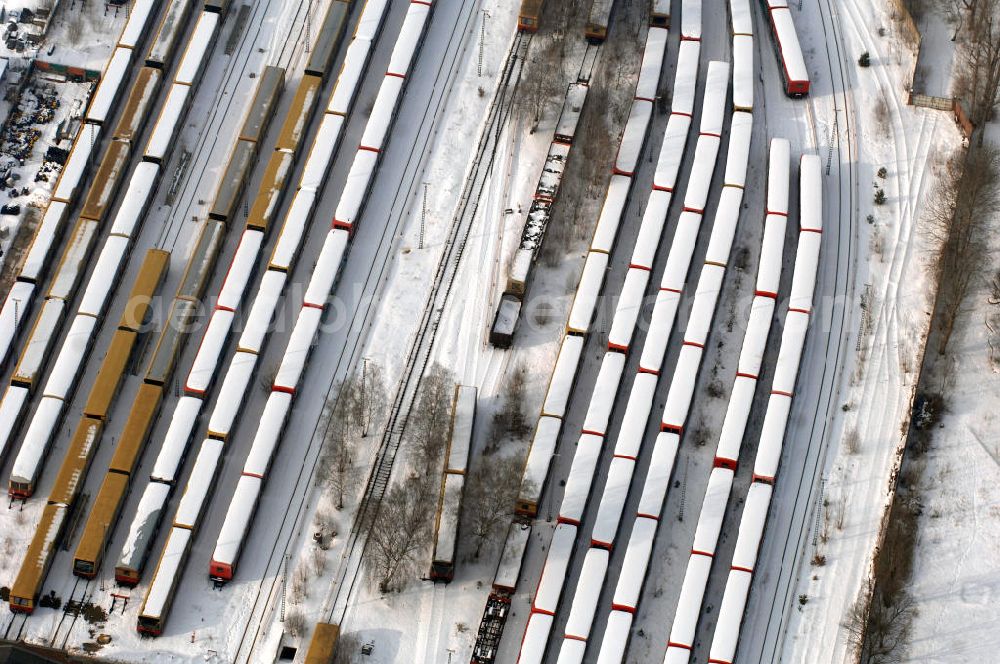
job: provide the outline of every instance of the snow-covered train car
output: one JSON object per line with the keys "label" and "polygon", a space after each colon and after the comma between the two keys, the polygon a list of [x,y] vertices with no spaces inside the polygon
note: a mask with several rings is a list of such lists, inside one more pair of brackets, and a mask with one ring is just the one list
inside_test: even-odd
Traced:
{"label": "snow-covered train car", "polygon": [[638,604],[653,546],[657,527],[657,521],[651,518],[639,517],[634,522],[622,564],[618,581],[616,585],[611,605],[613,610],[634,613]]}
{"label": "snow-covered train car", "polygon": [[[701,225],[702,215],[689,211],[684,211],[680,215],[661,280],[660,288],[679,293],[684,287]],[[707,138],[711,141],[718,139]]]}
{"label": "snow-covered train car", "polygon": [[716,467],[711,471],[705,495],[702,504],[692,546],[692,554],[699,554],[705,556],[714,556],[724,519],[734,475],[734,470]]}
{"label": "snow-covered train car", "polygon": [[610,550],[614,543],[631,483],[636,460],[622,457],[614,457],[609,467],[606,483],[599,503],[591,538],[591,546],[601,547]]}
{"label": "snow-covered train car", "polygon": [[744,505],[739,527],[738,535],[732,560],[732,568],[748,572],[754,572],[759,546],[762,539],[773,489],[769,483],[755,482],[750,485]]}
{"label": "snow-covered train car", "polygon": [[700,41],[702,33],[702,0],[682,0],[681,5],[681,40]]}
{"label": "snow-covered train car", "polygon": [[[700,41],[682,41],[679,47],[671,103],[671,112],[688,116],[692,116],[694,111],[700,50]],[[700,2],[700,0],[690,0],[694,2]]]}
{"label": "snow-covered train car", "polygon": [[536,516],[539,502],[546,482],[561,426],[561,419],[550,416],[542,416],[538,420],[526,462],[515,508],[517,514],[530,517]]}
{"label": "snow-covered train car", "polygon": [[222,441],[226,440],[231,432],[239,412],[251,388],[253,373],[258,358],[256,354],[238,351],[232,358],[224,376],[212,414],[209,421],[207,433],[208,437]]}
{"label": "snow-covered train car", "polygon": [[8,492],[11,498],[25,500],[33,495],[37,478],[63,414],[65,403],[60,397],[43,396],[35,410],[21,446],[10,473]]}
{"label": "snow-covered train car", "polygon": [[387,70],[387,74],[392,76],[403,77],[407,76],[424,37],[425,29],[432,6],[428,0],[412,1],[408,7],[407,13],[402,27],[394,47]]}
{"label": "snow-covered train car", "polygon": [[52,200],[48,206],[35,232],[33,240],[23,261],[18,276],[18,280],[37,284],[43,277],[48,267],[53,248],[62,232],[68,216],[68,203]]}
{"label": "snow-covered train car", "polygon": [[[698,620],[701,614],[701,605],[711,569],[712,557],[693,553],[689,558],[679,595],[677,607],[669,635],[668,650],[673,649],[683,650],[683,661],[687,661],[694,642]],[[665,661],[674,662],[674,658]]]}
{"label": "snow-covered train car", "polygon": [[[714,218],[708,247],[706,252],[705,263],[723,267],[727,266],[741,211],[743,194],[741,187],[725,186],[722,190]],[[734,146],[731,141],[730,147]]]}
{"label": "snow-covered train car", "polygon": [[285,392],[272,391],[269,395],[260,419],[260,423],[253,439],[249,453],[243,467],[243,474],[266,479],[291,408],[292,395]]}
{"label": "snow-covered train car", "polygon": [[284,285],[288,274],[279,271],[267,270],[263,276],[252,305],[244,323],[243,331],[238,342],[237,350],[242,352],[261,353]]}
{"label": "snow-covered train car", "polygon": [[811,313],[816,283],[822,234],[813,232],[801,232],[799,236],[789,299],[789,310],[804,313]]}
{"label": "snow-covered train car", "polygon": [[72,322],[51,370],[43,390],[43,394],[65,400],[69,397],[77,382],[84,358],[91,346],[96,335],[95,330],[97,320],[93,315],[83,314],[77,314]]}
{"label": "snow-covered train car", "polygon": [[775,305],[774,299],[763,296],[756,296],[752,302],[746,330],[737,368],[737,375],[756,379],[760,372]]}
{"label": "snow-covered train car", "polygon": [[122,269],[127,260],[130,244],[129,238],[110,234],[101,250],[94,265],[94,269],[88,281],[78,308],[78,314],[88,315],[97,319],[102,318],[112,290],[117,283]]}
{"label": "snow-covered train car", "polygon": [[372,45],[371,38],[360,37],[356,31],[355,37],[348,46],[338,78],[333,93],[326,109],[327,113],[346,117],[352,107],[355,96],[369,59]]}
{"label": "snow-covered train car", "polygon": [[728,5],[731,31],[734,36],[742,36],[753,37],[753,19],[750,0],[728,0]]}
{"label": "snow-covered train car", "polygon": [[126,176],[130,157],[130,145],[122,141],[112,140],[100,163],[89,192],[86,197],[84,205],[80,213],[81,217],[102,221],[114,201],[115,194]]}
{"label": "snow-covered train car", "polygon": [[700,134],[721,137],[727,106],[726,101],[728,97],[730,68],[728,62],[714,60],[709,62],[706,78],[700,123]]}
{"label": "snow-covered train car", "polygon": [[131,91],[115,126],[113,135],[114,139],[132,144],[136,142],[151,115],[151,108],[156,101],[160,83],[163,76],[161,70],[148,67],[142,67],[132,85]]}
{"label": "snow-covered train car", "polygon": [[609,614],[606,626],[596,664],[619,664],[624,661],[633,617],[631,613],[613,610]]}
{"label": "snow-covered train car", "polygon": [[585,82],[577,82],[569,85],[554,135],[554,141],[569,144],[573,142],[589,89],[589,85]]}
{"label": "snow-covered train car", "polygon": [[235,311],[241,305],[247,286],[251,280],[263,240],[263,232],[247,228],[243,233],[232,260],[216,302],[217,308],[229,311]]}
{"label": "snow-covered train car", "polygon": [[767,181],[766,208],[766,215],[775,214],[787,216],[789,209],[790,163],[790,145],[788,139],[778,138],[772,138],[769,147],[769,157]]}
{"label": "snow-covered train car", "polygon": [[755,288],[755,295],[773,298],[777,298],[781,272],[787,216],[782,215],[770,214],[765,217],[761,251]]}
{"label": "snow-covered train car", "polygon": [[644,296],[650,273],[648,269],[630,267],[628,271],[617,303],[608,337],[608,345],[610,349],[619,350],[624,352],[628,350],[643,303]]}
{"label": "snow-covered train car", "polygon": [[680,302],[680,291],[661,287],[655,298],[654,305],[640,358],[639,371],[645,373],[658,374],[661,368]]}
{"label": "snow-covered train car", "polygon": [[433,551],[429,576],[432,580],[449,582],[453,579],[459,538],[459,524],[465,480],[464,474],[445,473],[439,506],[436,517],[433,544]]}
{"label": "snow-covered train car", "polygon": [[714,466],[728,468],[735,471],[747,422],[749,418],[757,382],[755,378],[742,375],[736,375],[722,427],[714,461]]}
{"label": "snow-covered train car", "polygon": [[306,367],[306,362],[309,358],[320,322],[323,316],[323,310],[308,306],[304,306],[300,309],[283,355],[274,379],[274,389],[281,392],[295,393]]}
{"label": "snow-covered train car", "polygon": [[493,591],[509,594],[514,594],[519,577],[524,557],[530,539],[531,525],[512,520],[508,529],[503,548],[492,585]]}
{"label": "snow-covered train car", "polygon": [[666,127],[658,158],[653,181],[653,189],[670,192],[674,190],[686,147],[690,127],[692,120],[690,115],[675,112],[671,114]]}
{"label": "snow-covered train car", "polygon": [[107,64],[101,77],[100,82],[91,98],[85,117],[86,121],[98,125],[103,125],[116,107],[124,80],[130,66],[134,52],[131,48],[118,47],[113,52]]}
{"label": "snow-covered train car", "polygon": [[580,573],[575,595],[566,621],[565,636],[567,640],[585,641],[589,638],[603,583],[606,576],[609,559],[609,551],[602,549],[592,548],[587,551]]}
{"label": "snow-covered train car", "polygon": [[638,516],[648,518],[659,519],[666,494],[669,487],[672,471],[680,441],[679,435],[673,432],[662,432],[657,435],[649,468],[637,509]]}
{"label": "snow-covered train car", "polygon": [[770,14],[776,52],[782,72],[786,94],[791,97],[803,97],[809,93],[810,81],[798,37],[790,11],[787,7],[778,7],[770,9]]}
{"label": "snow-covered train car", "polygon": [[610,253],[614,246],[619,226],[626,206],[631,185],[631,179],[622,175],[612,175],[609,184],[607,193],[600,213],[591,244],[591,251],[596,252]]}
{"label": "snow-covered train car", "polygon": [[535,193],[536,200],[551,202],[556,199],[567,162],[570,146],[563,143],[553,142],[550,146]]}
{"label": "snow-covered train car", "polygon": [[653,102],[657,95],[659,80],[667,44],[668,30],[657,27],[650,27],[647,33],[635,94],[635,98]]}
{"label": "snow-covered train car", "polygon": [[188,17],[194,3],[193,0],[171,0],[163,14],[157,31],[149,48],[145,63],[148,66],[163,70],[170,61],[175,48],[187,22]]}
{"label": "snow-covered train car", "polygon": [[779,463],[791,405],[791,397],[780,394],[772,393],[769,398],[760,436],[760,440],[754,464],[753,477],[755,481],[772,483],[777,473]]}
{"label": "snow-covered train car", "polygon": [[475,421],[478,392],[476,386],[458,385],[455,390],[453,415],[445,465],[445,473],[463,474],[467,471],[473,439],[473,432]]}
{"label": "snow-covered train car", "polygon": [[721,664],[732,664],[735,658],[741,623],[750,589],[751,573],[738,570],[731,570],[728,576],[722,602],[720,606],[716,626],[709,653],[709,662]]}
{"label": "snow-covered train car", "polygon": [[701,347],[685,344],[681,348],[668,393],[661,422],[661,430],[682,433],[693,399],[697,376],[703,351]]}
{"label": "snow-covered train car", "polygon": [[231,330],[235,314],[229,310],[217,308],[212,314],[203,336],[197,353],[184,385],[185,392],[191,395],[201,397],[208,391],[218,372],[219,361]]}
{"label": "snow-covered train car", "polygon": [[405,79],[395,76],[386,76],[378,92],[370,115],[360,142],[360,148],[378,153],[385,148],[389,129],[393,122],[398,105],[405,83]]}
{"label": "snow-covered train car", "polygon": [[52,351],[52,347],[58,336],[56,332],[61,323],[65,308],[65,302],[60,299],[50,299],[43,302],[41,311],[35,321],[11,378],[11,385],[23,387],[30,391],[35,389],[41,379],[45,365]]}
{"label": "snow-covered train car", "polygon": [[819,155],[805,154],[800,157],[800,231],[818,233],[822,232],[822,163]]}
{"label": "snow-covered train car", "polygon": [[177,527],[192,529],[196,528],[199,523],[218,475],[220,463],[224,445],[223,441],[207,437],[203,441],[187,482],[184,492],[178,505],[173,524]]}
{"label": "snow-covered train car", "polygon": [[331,163],[339,145],[343,132],[345,121],[343,116],[335,114],[324,114],[307,157],[299,182],[300,189],[317,191],[325,184]]}
{"label": "snow-covered train car", "polygon": [[190,85],[196,85],[199,81],[206,64],[208,51],[214,40],[220,18],[218,13],[205,11],[201,13],[189,38],[185,51],[175,72],[174,82]]}
{"label": "snow-covered train car", "polygon": [[572,637],[564,636],[559,649],[558,659],[556,660],[557,664],[582,664],[587,644],[586,640],[582,640],[576,637]]}
{"label": "snow-covered train car", "polygon": [[753,37],[742,35],[735,35],[733,39],[732,49],[733,65],[733,101],[732,106],[734,111],[751,112],[753,108],[755,68],[754,63]]}
{"label": "snow-covered train car", "polygon": [[671,0],[654,0],[650,17],[650,24],[657,27],[666,28],[670,28],[671,14]]}
{"label": "snow-covered train car", "polygon": [[742,189],[745,185],[749,159],[753,119],[751,113],[737,111],[732,114],[730,125],[730,133],[724,180],[724,186],[729,187],[737,187]]}
{"label": "snow-covered train car", "polygon": [[52,200],[71,204],[75,203],[96,156],[94,152],[94,146],[98,144],[102,130],[100,126],[94,124],[84,123],[80,129],[74,142],[69,156],[64,164],[52,195]]}
{"label": "snow-covered train car", "polygon": [[593,391],[583,425],[583,433],[592,434],[602,436],[606,434],[611,412],[613,408],[624,368],[626,358],[624,354],[615,352],[607,352],[604,356]]}
{"label": "snow-covered train car", "polygon": [[575,335],[566,335],[563,339],[557,359],[546,393],[541,414],[560,418],[564,416],[568,402],[575,380],[584,342],[583,338]]}
{"label": "snow-covered train car", "polygon": [[616,456],[638,458],[646,428],[647,421],[651,408],[658,377],[647,373],[638,373],[634,379],[620,429],[616,440],[614,453]]}
{"label": "snow-covered train car", "polygon": [[173,144],[181,125],[181,119],[188,104],[191,90],[189,85],[178,83],[174,83],[171,87],[148,141],[143,159],[158,164],[162,164]]}
{"label": "snow-covered train car", "polygon": [[693,212],[703,216],[706,207],[713,177],[716,167],[720,141],[720,137],[704,134],[698,138],[695,150],[695,156],[684,197],[684,211]]}
{"label": "snow-covered train car", "polygon": [[[74,228],[64,249],[58,266],[50,283],[46,298],[58,298],[68,301],[72,299],[80,279],[87,267],[87,260],[100,225],[97,221],[80,218]],[[26,306],[28,301],[22,301],[22,306]]]}
{"label": "snow-covered train car", "polygon": [[142,571],[152,550],[168,499],[171,487],[165,483],[151,482],[146,485],[140,498],[136,511],[125,538],[115,569],[115,579],[117,583],[131,587],[139,583]]}
{"label": "snow-covered train car", "polygon": [[233,578],[236,566],[259,502],[262,482],[261,478],[245,475],[240,475],[233,497],[230,502],[209,565],[209,575],[212,580],[219,582],[229,581]]}
{"label": "snow-covered train car", "polygon": [[179,470],[187,453],[188,447],[199,416],[200,410],[203,402],[199,398],[184,396],[179,399],[172,415],[171,420],[150,474],[150,481],[173,485],[177,479]]}
{"label": "snow-covered train car", "polygon": [[0,455],[5,457],[8,444],[19,428],[29,395],[29,390],[25,387],[12,385],[5,392],[0,404]]}
{"label": "snow-covered train car", "polygon": [[352,163],[344,190],[336,206],[333,223],[333,227],[351,231],[360,216],[369,191],[374,181],[374,176],[378,160],[378,154],[367,150],[358,150]]}
{"label": "snow-covered train car", "polygon": [[110,234],[132,237],[138,228],[148,208],[152,193],[155,188],[160,169],[159,165],[148,162],[139,162],[132,173],[111,227]]}
{"label": "snow-covered train car", "polygon": [[672,193],[655,189],[650,192],[630,262],[630,268],[644,268],[647,272],[652,270],[655,258],[666,221],[670,203],[672,199]]}
{"label": "snow-covered train car", "polygon": [[304,295],[303,304],[322,309],[325,305],[332,291],[340,272],[349,239],[349,233],[340,229],[333,229],[328,232],[312,275]]}
{"label": "snow-covered train car", "polygon": [[532,612],[551,615],[555,615],[564,584],[570,557],[572,552],[577,530],[576,526],[565,524],[558,524],[555,529],[550,543],[532,605]]}
{"label": "snow-covered train car", "polygon": [[653,102],[642,99],[634,99],[631,105],[629,116],[622,134],[613,172],[618,175],[633,176],[642,153],[652,116]]}
{"label": "snow-covered train car", "polygon": [[291,270],[298,255],[301,247],[301,242],[313,213],[316,196],[316,192],[300,189],[295,194],[282,223],[278,239],[272,251],[268,266],[268,270],[278,270],[286,272]]}
{"label": "snow-covered train car", "polygon": [[193,534],[191,530],[181,527],[173,527],[170,532],[140,610],[137,622],[137,631],[154,636],[162,634],[189,552]]}
{"label": "snow-covered train car", "polygon": [[772,383],[772,392],[791,396],[794,392],[795,384],[799,368],[809,321],[809,314],[799,311],[789,310],[786,315],[779,352],[775,367],[775,371]]}
{"label": "snow-covered train car", "polygon": [[130,6],[128,18],[118,40],[118,46],[134,50],[139,46],[143,39],[149,26],[151,12],[155,5],[154,0],[134,0]]}
{"label": "snow-covered train car", "polygon": [[702,268],[696,289],[693,303],[684,335],[684,344],[705,348],[713,320],[718,299],[725,274],[725,268],[717,265],[705,263]]}
{"label": "snow-covered train car", "polygon": [[528,622],[522,641],[517,664],[541,664],[543,659],[554,619],[553,614],[539,613],[531,613]]}
{"label": "snow-covered train car", "polygon": [[600,294],[609,262],[609,254],[598,251],[592,251],[588,253],[567,323],[567,333],[578,335],[584,335],[588,333],[598,305]]}
{"label": "snow-covered train car", "polygon": [[582,520],[591,491],[596,468],[603,445],[603,438],[589,434],[582,434],[579,439],[574,453],[571,467],[565,483],[563,498],[558,517],[559,522],[578,526]]}

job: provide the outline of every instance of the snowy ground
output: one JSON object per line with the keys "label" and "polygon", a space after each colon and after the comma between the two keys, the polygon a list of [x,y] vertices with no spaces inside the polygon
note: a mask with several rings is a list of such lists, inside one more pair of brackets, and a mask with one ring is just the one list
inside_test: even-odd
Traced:
{"label": "snowy ground", "polygon": [[[839,6],[838,18],[852,90],[851,94],[858,149],[860,219],[874,218],[862,226],[854,305],[866,305],[856,328],[845,331],[850,348],[830,416],[829,445],[816,496],[822,500],[795,559],[797,582],[788,588],[780,618],[767,624],[781,645],[776,649],[784,661],[842,662],[850,656],[841,623],[868,573],[874,544],[887,498],[890,476],[896,467],[930,318],[931,296],[926,280],[927,236],[921,233],[920,205],[932,185],[934,159],[958,145],[961,139],[948,114],[905,106],[905,84],[915,57],[899,44],[887,13],[854,0]],[[854,55],[867,50],[872,54],[872,68],[857,68]],[[875,207],[872,200],[874,187],[885,188],[887,204]],[[814,555],[826,557],[823,568],[809,565]],[[883,180],[875,173],[883,165],[888,171]],[[752,655],[770,661],[763,648]],[[804,40],[822,38],[811,30]],[[751,598],[750,610],[759,605],[760,598]],[[886,37],[878,37],[879,26],[887,29]],[[775,543],[766,541],[762,555]],[[803,606],[796,598],[803,595],[808,599]],[[856,437],[857,445],[844,443]]]}

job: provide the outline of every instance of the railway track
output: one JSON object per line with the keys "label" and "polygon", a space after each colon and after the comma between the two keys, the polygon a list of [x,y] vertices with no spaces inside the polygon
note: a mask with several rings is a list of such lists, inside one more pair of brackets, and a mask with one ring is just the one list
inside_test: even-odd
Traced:
{"label": "railway track", "polygon": [[[846,341],[851,308],[847,304],[852,300],[856,285],[852,275],[857,259],[859,205],[857,171],[854,165],[857,159],[857,147],[854,135],[850,77],[846,68],[838,16],[831,0],[822,0],[819,5],[825,41],[828,71],[833,88],[835,125],[831,143],[836,145],[838,153],[848,158],[836,161],[838,186],[835,215],[827,215],[830,220],[842,220],[840,224],[829,224],[839,232],[834,256],[826,255],[826,260],[836,260],[836,282],[831,323],[822,342],[833,362],[824,362],[820,384],[822,398],[817,400],[811,414],[806,415],[811,421],[808,448],[812,451],[800,473],[794,511],[785,532],[771,534],[771,538],[780,537],[783,569],[790,570],[779,577],[772,590],[764,599],[772,608],[764,624],[764,633],[756,653],[739,652],[741,656],[760,663],[779,661],[791,614],[797,604],[793,596],[804,565],[810,528],[821,507],[821,471],[832,434],[828,413],[831,409],[848,349]],[[809,97],[809,118],[815,119],[815,97]],[[790,549],[794,551],[791,560],[787,560]]]}
{"label": "railway track", "polygon": [[9,641],[17,641],[21,640],[28,615],[21,613],[14,613],[11,616],[4,631],[3,639]]}
{"label": "railway track", "polygon": [[500,139],[512,109],[530,37],[518,32],[504,66],[499,89],[490,108],[473,162],[445,243],[445,250],[434,275],[431,292],[423,311],[416,335],[404,366],[403,375],[392,401],[386,426],[372,472],[369,476],[361,506],[349,539],[346,561],[335,583],[337,589],[330,621],[342,623],[349,607],[359,577],[370,530],[373,526],[390,481],[394,463],[419,386],[429,361],[443,313],[451,292],[479,204],[480,197],[488,182],[497,151],[501,148]]}
{"label": "railway track", "polygon": [[[236,647],[235,661],[252,661],[254,650],[268,623],[264,616],[276,610],[281,594],[283,576],[280,571],[295,544],[294,540],[307,524],[311,494],[310,478],[314,475],[319,458],[318,452],[330,425],[321,419],[313,429],[295,485],[302,488],[291,494],[278,531],[279,535],[272,546],[267,565],[251,604],[251,615]],[[426,149],[434,136],[444,111],[444,103],[458,76],[460,62],[457,53],[453,58],[442,58],[433,77],[433,89],[443,91],[436,96],[432,93],[424,109],[414,146],[403,168],[404,176],[393,195],[388,218],[393,221],[382,234],[376,254],[387,254],[401,231],[404,209],[413,199],[420,185],[418,175],[426,166]],[[384,286],[390,274],[391,263],[387,256],[382,263],[372,262],[361,286],[362,294],[370,288],[375,292],[358,307],[347,342],[336,363],[325,401],[330,404],[338,397],[336,376],[346,376],[359,361],[363,346],[365,331],[370,330],[380,303],[377,294]],[[447,54],[460,49],[478,14],[471,8],[459,12],[444,49]],[[259,620],[253,618],[259,611],[261,615]],[[324,606],[323,612],[332,611]]]}
{"label": "railway track", "polygon": [[[62,613],[58,620],[48,643],[50,647],[62,650],[66,648],[70,635],[88,597],[87,592],[90,586],[90,581],[75,576],[73,587],[66,602],[62,605]],[[77,590],[83,586],[77,599]],[[68,625],[67,620],[71,615]]]}
{"label": "railway track", "polygon": [[[155,244],[157,248],[175,250],[185,221],[191,218],[191,210],[199,184],[203,181],[210,159],[220,139],[219,125],[229,117],[234,101],[238,101],[237,113],[245,100],[234,93],[246,74],[249,62],[256,49],[246,47],[257,43],[264,24],[263,18],[273,4],[273,0],[255,0],[251,9],[251,15],[246,22],[246,26],[256,26],[255,30],[245,29],[239,42],[222,75],[222,84],[218,87],[212,100],[211,111],[207,122],[203,124],[197,137],[192,162],[198,166],[198,170],[186,169],[176,198],[179,202],[172,207],[172,213]],[[294,59],[295,45],[300,43],[307,21],[300,18],[305,8],[306,19],[310,10],[305,0],[299,0],[292,21],[292,25],[299,25],[298,32],[286,40],[275,62],[277,66],[288,68]],[[239,74],[233,77],[238,63]]]}

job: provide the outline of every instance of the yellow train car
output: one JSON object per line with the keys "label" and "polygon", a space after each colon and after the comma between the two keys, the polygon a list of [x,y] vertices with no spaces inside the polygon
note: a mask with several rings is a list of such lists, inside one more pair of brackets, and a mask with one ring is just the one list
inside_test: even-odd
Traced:
{"label": "yellow train car", "polygon": [[543,0],[522,0],[520,8],[518,24],[518,30],[522,32],[537,32],[539,25],[540,18]]}
{"label": "yellow train car", "polygon": [[152,249],[147,252],[139,273],[134,283],[118,326],[119,330],[129,330],[137,332],[142,332],[152,315],[153,299],[161,284],[169,268],[170,252],[158,249]]}
{"label": "yellow train car", "polygon": [[102,560],[111,534],[118,520],[129,489],[130,477],[120,473],[108,472],[93,502],[93,506],[74,554],[73,573],[84,578],[94,578]]}
{"label": "yellow train car", "polygon": [[120,329],[115,331],[113,338],[89,395],[84,410],[84,415],[96,419],[102,420],[106,419],[120,388],[125,373],[137,338],[137,333],[133,331]]}
{"label": "yellow train car", "polygon": [[275,151],[270,158],[263,174],[260,186],[249,213],[246,224],[248,228],[267,232],[280,205],[281,199],[286,187],[294,162],[294,154],[281,151]]}
{"label": "yellow train car", "polygon": [[102,221],[109,208],[113,204],[116,192],[127,174],[131,149],[129,143],[112,139],[97,171],[81,212],[81,217],[98,221]]}
{"label": "yellow train car", "polygon": [[339,639],[340,628],[337,624],[318,622],[315,628],[304,660],[305,664],[333,664],[337,643]]}
{"label": "yellow train car", "polygon": [[67,506],[49,503],[43,510],[41,519],[26,552],[17,576],[10,592],[9,607],[12,612],[31,614],[37,605],[42,584],[66,525],[68,510]]}
{"label": "yellow train car", "polygon": [[281,151],[296,152],[301,143],[317,105],[317,99],[321,92],[322,80],[320,76],[305,74],[301,80],[281,128],[275,149]]}
{"label": "yellow train car", "polygon": [[87,417],[82,417],[79,421],[68,449],[64,457],[48,502],[72,507],[85,478],[103,430],[104,423],[99,419]]}
{"label": "yellow train car", "polygon": [[162,401],[163,390],[161,386],[143,383],[140,387],[109,465],[109,471],[130,475],[133,473],[143,452],[157,418]]}
{"label": "yellow train car", "polygon": [[162,71],[151,67],[142,67],[132,88],[116,127],[114,135],[114,139],[131,143],[138,139],[151,113],[152,106],[156,99],[162,76]]}

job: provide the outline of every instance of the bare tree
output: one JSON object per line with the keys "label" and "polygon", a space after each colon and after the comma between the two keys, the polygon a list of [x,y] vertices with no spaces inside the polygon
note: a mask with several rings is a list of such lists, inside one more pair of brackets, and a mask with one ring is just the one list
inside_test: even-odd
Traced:
{"label": "bare tree", "polygon": [[524,464],[523,459],[512,456],[508,456],[480,464],[479,468],[469,476],[464,503],[464,511],[467,516],[471,534],[476,546],[474,556],[478,559],[484,548],[489,549],[504,532],[504,527],[510,523],[520,484],[521,474]]}
{"label": "bare tree", "polygon": [[346,633],[341,633],[338,638],[337,645],[334,653],[333,664],[354,664],[357,660],[356,656],[359,652],[361,647],[361,640],[356,632]]}
{"label": "bare tree", "polygon": [[367,560],[369,580],[384,593],[404,588],[406,579],[415,573],[420,554],[426,547],[430,531],[429,526],[433,510],[418,481],[410,479],[390,487],[383,500],[369,536],[369,553]]}
{"label": "bare tree", "polygon": [[504,389],[500,396],[500,405],[493,417],[491,438],[494,445],[504,438],[509,436],[513,437],[524,436],[531,431],[526,400],[526,392],[527,374],[524,366],[518,363],[509,374],[505,382]]}
{"label": "bare tree", "polygon": [[[955,90],[957,95],[968,101],[971,120],[974,126],[981,127],[989,120],[994,108],[1000,100],[1000,0],[952,0],[949,7],[950,15],[959,21],[959,28],[965,26],[965,38],[957,49],[958,65],[955,77]],[[984,134],[980,132],[980,145]]]}
{"label": "bare tree", "polygon": [[935,276],[939,282],[937,307],[940,332],[938,354],[945,354],[956,323],[965,308],[967,299],[977,282],[988,268],[990,255],[989,239],[991,218],[1000,210],[1000,190],[996,187],[1000,174],[1000,152],[991,143],[964,153],[960,152],[950,159],[933,195],[928,203],[929,233],[940,247],[934,259]]}
{"label": "bare tree", "polygon": [[421,382],[415,405],[406,424],[406,433],[414,446],[416,473],[424,480],[425,488],[436,490],[443,469],[441,464],[450,433],[455,387],[453,372],[436,363],[427,372]]}

